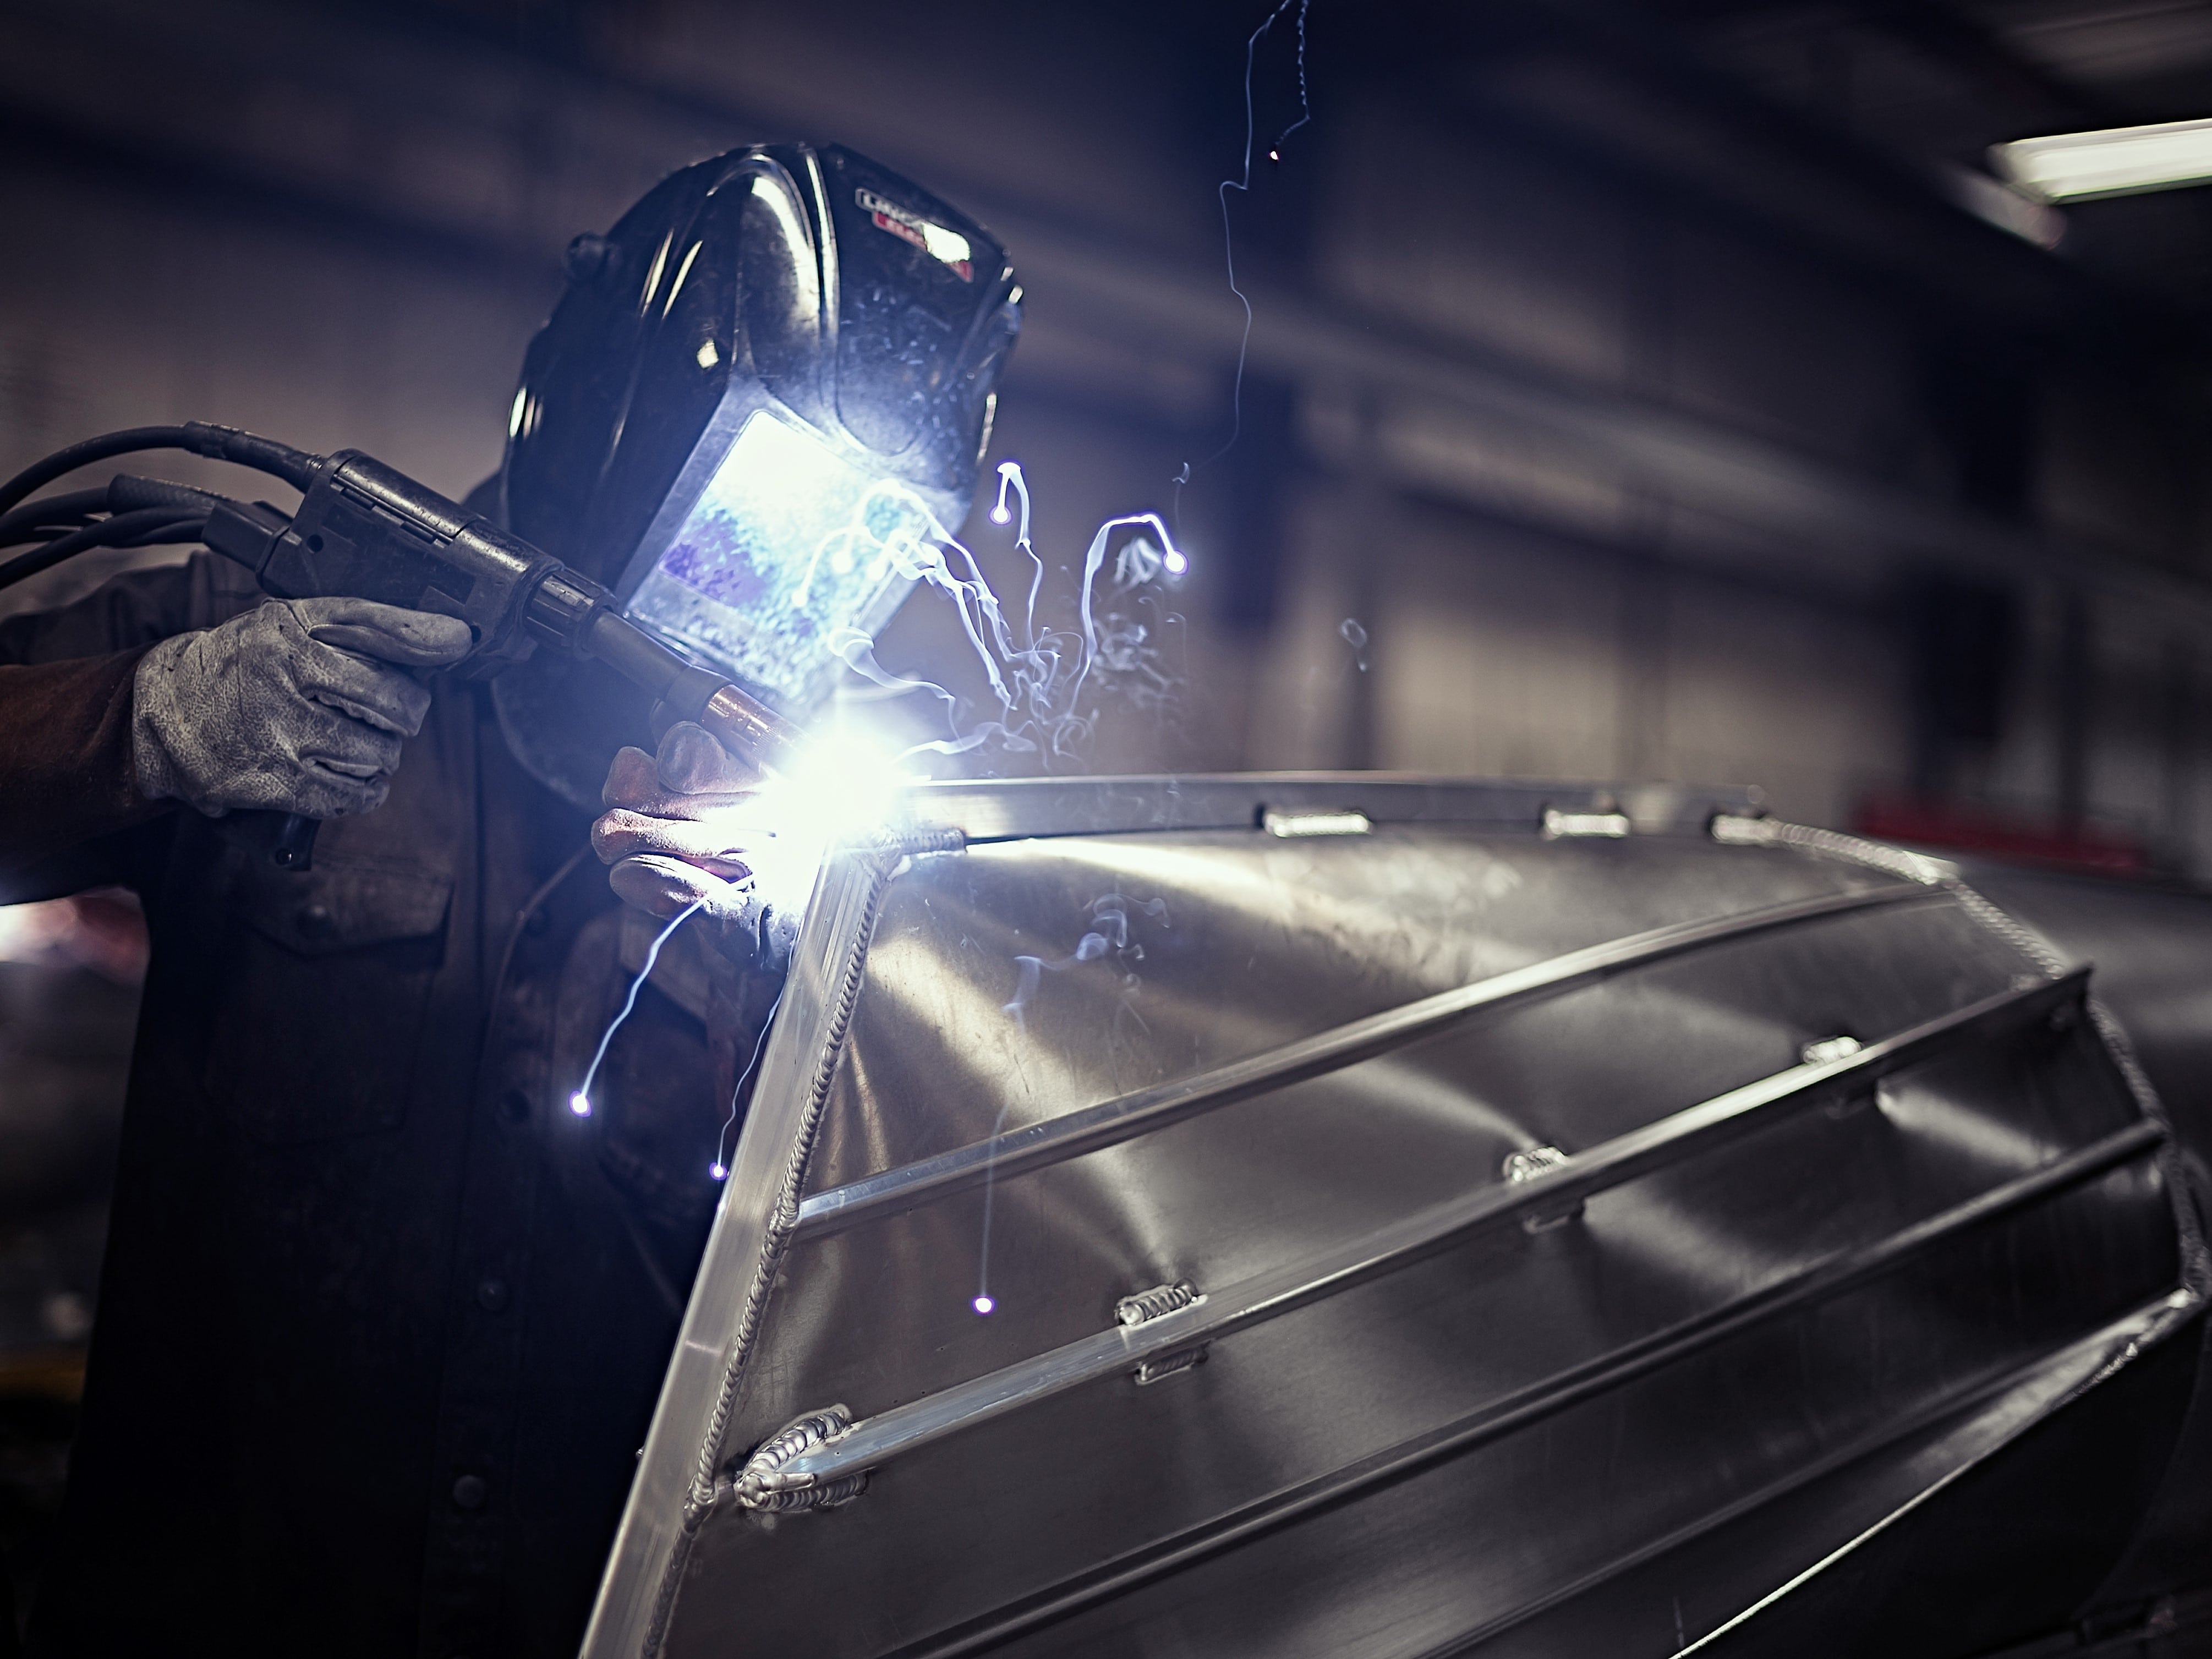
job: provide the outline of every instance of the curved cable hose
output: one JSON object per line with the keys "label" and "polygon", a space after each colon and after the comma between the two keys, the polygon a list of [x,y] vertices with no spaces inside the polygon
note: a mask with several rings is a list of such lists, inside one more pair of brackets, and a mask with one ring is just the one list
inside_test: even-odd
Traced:
{"label": "curved cable hose", "polygon": [[173,506],[149,507],[118,514],[58,537],[31,551],[0,563],[0,590],[40,573],[78,552],[101,546],[145,546],[197,538],[207,522],[204,514],[185,514]]}
{"label": "curved cable hose", "polygon": [[208,458],[226,460],[272,475],[304,491],[313,481],[319,457],[233,428],[197,422],[181,425],[143,427],[106,434],[54,453],[0,486],[0,514],[9,513],[39,489],[74,470],[123,454],[163,449],[178,449]]}
{"label": "curved cable hose", "polygon": [[122,513],[141,508],[163,507],[178,516],[204,518],[227,501],[224,497],[188,486],[161,480],[118,475],[103,486],[46,497],[0,517],[0,547],[46,539],[83,527],[94,514]]}
{"label": "curved cable hose", "polygon": [[0,516],[0,548],[36,540],[40,541],[81,526],[91,516],[108,510],[107,490],[105,486],[52,496]]}

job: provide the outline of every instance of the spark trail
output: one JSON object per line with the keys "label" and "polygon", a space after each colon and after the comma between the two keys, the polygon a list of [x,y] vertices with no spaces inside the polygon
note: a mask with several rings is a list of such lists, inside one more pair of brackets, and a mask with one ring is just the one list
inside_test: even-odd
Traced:
{"label": "spark trail", "polygon": [[758,1063],[776,1012],[780,1007],[782,993],[779,991],[763,1021],[750,1058],[734,1084],[727,1113],[719,1133],[715,1158],[709,1169],[710,1177],[719,1182],[727,1177],[726,1148],[730,1133],[738,1121],[739,1108],[744,1086]]}
{"label": "spark trail", "polygon": [[662,947],[681,925],[702,907],[702,900],[692,903],[668,921],[649,946],[642,965],[632,981],[623,1005],[604,1031],[580,1085],[570,1096],[570,1110],[578,1117],[588,1117],[593,1109],[590,1092],[615,1033],[634,1011],[641,988],[653,970]]}
{"label": "spark trail", "polygon": [[[1116,891],[1101,895],[1089,907],[1092,923],[1068,957],[1052,961],[1030,955],[1015,956],[1018,975],[1015,994],[1001,1009],[1025,1032],[1028,1012],[1046,972],[1058,973],[1114,955],[1121,973],[1115,1030],[1117,1037],[1124,1018],[1146,1024],[1133,1006],[1142,981],[1133,965],[1145,958],[1145,947],[1130,936],[1129,911],[1133,908],[1166,927],[1170,925],[1166,899],[1133,900]],[[979,1316],[988,1316],[997,1305],[989,1291],[990,1249],[994,1209],[996,1154],[1012,1098],[1009,1096],[996,1115],[987,1153],[976,1295],[970,1304]]]}
{"label": "spark trail", "polygon": [[1232,389],[1232,425],[1229,438],[1219,449],[1196,464],[1186,460],[1174,482],[1179,495],[1181,486],[1189,481],[1194,466],[1210,465],[1234,447],[1241,434],[1241,394],[1254,319],[1250,300],[1239,285],[1236,270],[1229,191],[1249,195],[1256,125],[1253,79],[1258,47],[1284,15],[1296,7],[1296,60],[1299,117],[1279,133],[1267,152],[1270,162],[1279,162],[1282,143],[1312,119],[1306,67],[1307,27],[1310,0],[1280,0],[1248,39],[1243,82],[1245,125],[1241,169],[1237,179],[1223,179],[1217,189],[1222,217],[1228,287],[1243,308],[1244,318]]}

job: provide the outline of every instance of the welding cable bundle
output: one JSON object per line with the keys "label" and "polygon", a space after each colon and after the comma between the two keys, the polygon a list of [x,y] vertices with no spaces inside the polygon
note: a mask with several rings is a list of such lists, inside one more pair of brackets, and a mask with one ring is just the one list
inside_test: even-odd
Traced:
{"label": "welding cable bundle", "polygon": [[[474,641],[467,659],[477,678],[502,671],[543,645],[571,658],[592,657],[650,697],[656,726],[685,720],[704,724],[731,752],[766,772],[784,769],[799,745],[799,730],[718,670],[691,659],[629,621],[611,593],[543,551],[411,478],[355,450],[321,457],[227,427],[197,422],[112,432],[56,453],[0,486],[0,549],[36,544],[0,564],[1,590],[95,546],[126,549],[198,541],[252,570],[262,589],[276,599],[348,596],[453,616],[469,624]],[[33,493],[76,469],[123,454],[170,448],[245,466],[283,480],[304,497],[293,514],[165,481],[120,475],[101,488],[75,490],[24,504]]]}
{"label": "welding cable bundle", "polygon": [[104,486],[67,492],[22,505],[34,492],[72,471],[121,455],[173,448],[260,470],[304,490],[312,481],[314,456],[228,428],[195,423],[140,428],[109,434],[56,453],[0,486],[0,550],[34,543],[30,550],[0,562],[0,590],[27,580],[78,553],[95,548],[135,549],[201,541],[210,514],[229,502],[214,493],[161,480],[118,474]]}

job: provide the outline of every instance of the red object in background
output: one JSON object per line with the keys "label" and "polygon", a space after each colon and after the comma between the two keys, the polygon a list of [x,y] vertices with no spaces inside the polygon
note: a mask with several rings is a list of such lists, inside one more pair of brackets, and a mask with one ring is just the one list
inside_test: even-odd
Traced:
{"label": "red object in background", "polygon": [[2150,872],[2148,848],[2137,839],[2111,828],[2087,825],[2069,827],[2008,817],[1981,808],[1954,803],[1878,799],[1861,805],[1853,828],[1871,838],[2106,874],[2139,875]]}

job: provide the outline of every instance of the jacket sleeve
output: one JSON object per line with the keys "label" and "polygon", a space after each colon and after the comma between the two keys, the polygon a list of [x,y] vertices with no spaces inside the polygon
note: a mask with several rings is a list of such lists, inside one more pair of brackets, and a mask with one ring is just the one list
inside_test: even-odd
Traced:
{"label": "jacket sleeve", "polygon": [[0,619],[0,665],[42,664],[140,649],[179,633],[207,628],[252,608],[264,599],[248,573],[229,561],[203,551],[185,562],[125,572],[68,605]]}
{"label": "jacket sleeve", "polygon": [[173,804],[148,802],[138,794],[133,775],[131,721],[132,679],[145,647],[100,656],[36,665],[0,665],[0,872],[32,865],[81,842],[151,821]]}
{"label": "jacket sleeve", "polygon": [[0,620],[0,901],[53,890],[58,878],[41,872],[75,866],[70,852],[166,816],[174,803],[146,801],[138,794],[131,763],[132,677],[146,649],[163,637],[215,623],[260,601],[246,573],[204,554],[183,564],[126,573],[69,606]]}

